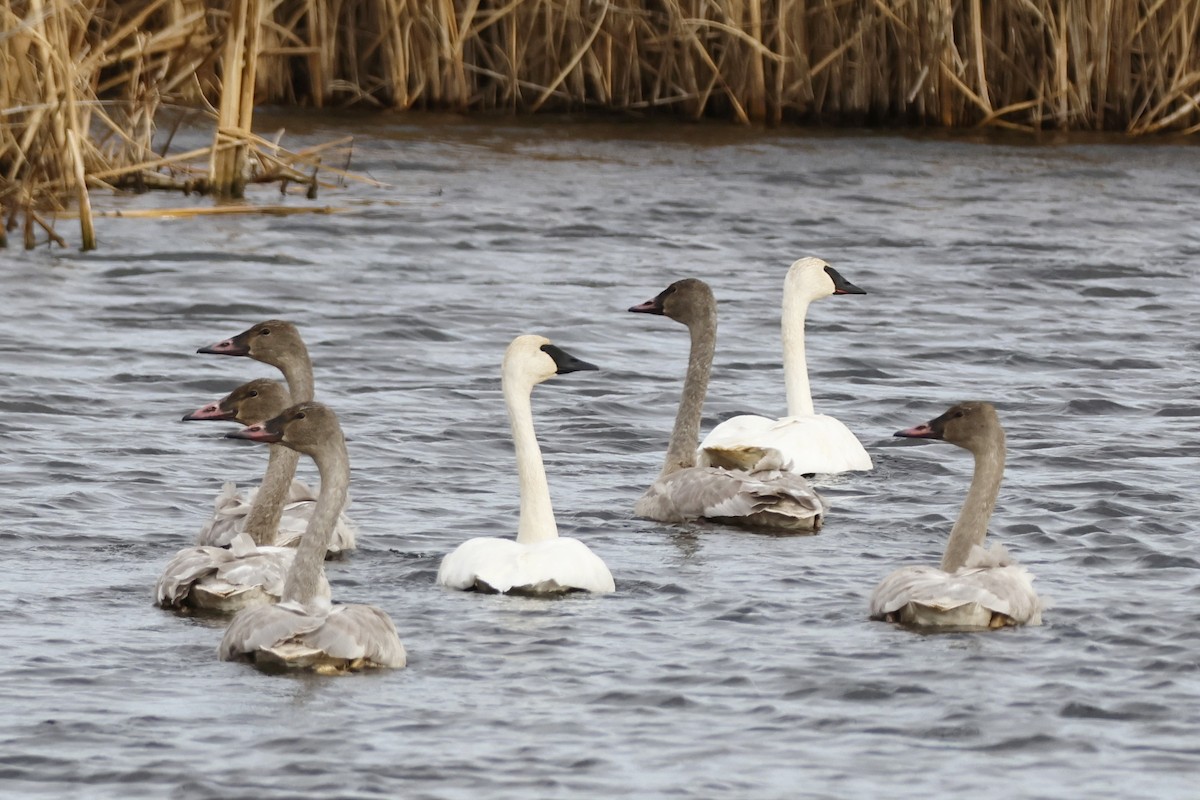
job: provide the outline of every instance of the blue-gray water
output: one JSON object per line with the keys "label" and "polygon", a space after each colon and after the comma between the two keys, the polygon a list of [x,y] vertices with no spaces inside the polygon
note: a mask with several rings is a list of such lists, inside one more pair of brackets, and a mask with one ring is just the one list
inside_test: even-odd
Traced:
{"label": "blue-gray water", "polygon": [[[1200,410],[1198,376],[1200,150],[1193,145],[1031,144],[596,123],[525,124],[394,117],[260,121],[288,126],[293,147],[357,133],[352,168],[391,185],[329,191],[317,202],[351,209],[335,216],[101,219],[99,252],[9,251],[0,270],[0,479],[4,488],[0,592],[0,794],[10,797],[472,797],[927,798],[1193,797],[1200,774]],[[178,422],[180,415],[271,369],[247,360],[195,355],[195,349],[274,316],[297,322],[314,357],[318,396],[339,411],[349,438],[360,551],[328,567],[336,600],[378,604],[393,617],[411,656],[407,670],[342,678],[270,676],[215,658],[221,627],[154,609],[150,587],[172,553],[193,541],[223,480],[254,483],[267,454],[220,438],[228,425]],[[681,276],[709,280],[721,304],[719,345],[704,427],[739,411],[784,411],[778,310],[786,266],[807,253],[823,257],[870,294],[821,300],[809,313],[808,356],[818,410],[840,417],[863,440],[878,466],[825,487],[836,506],[820,536],[787,538],[634,520],[631,505],[658,471],[682,382],[688,335],[670,320],[624,313]],[[997,403],[1009,435],[1009,467],[990,534],[1032,570],[1049,605],[1043,626],[981,634],[920,635],[866,620],[866,595],[896,565],[937,562],[970,476],[970,456],[948,445],[910,445],[889,435],[975,397]],[[516,478],[497,372],[506,342],[523,332],[541,332],[603,371],[562,376],[537,388],[533,402],[561,532],[581,538],[610,565],[619,589],[613,596],[544,601],[456,593],[433,586],[439,558],[468,537],[516,532]],[[212,204],[162,195],[96,199],[100,209]],[[273,189],[257,188],[256,203],[280,202]]]}

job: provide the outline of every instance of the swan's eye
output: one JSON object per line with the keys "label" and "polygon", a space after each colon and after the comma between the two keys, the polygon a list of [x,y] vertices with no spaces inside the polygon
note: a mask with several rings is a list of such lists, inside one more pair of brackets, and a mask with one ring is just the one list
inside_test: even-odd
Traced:
{"label": "swan's eye", "polygon": [[961,418],[965,416],[965,412],[961,410],[959,410],[952,416],[955,418]]}
{"label": "swan's eye", "polygon": [[299,412],[292,418],[297,420],[301,419],[305,419],[305,415],[306,416],[304,412]]}
{"label": "swan's eye", "polygon": [[248,393],[249,397],[253,398],[258,396],[258,392],[255,390],[253,390]]}
{"label": "swan's eye", "polygon": [[264,328],[259,330],[259,335],[264,336],[270,335],[271,332],[270,329]]}

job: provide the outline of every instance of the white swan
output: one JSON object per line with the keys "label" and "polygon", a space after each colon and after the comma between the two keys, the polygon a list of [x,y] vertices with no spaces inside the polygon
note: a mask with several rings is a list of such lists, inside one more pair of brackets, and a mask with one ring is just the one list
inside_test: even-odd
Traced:
{"label": "white swan", "polygon": [[[306,347],[295,325],[284,320],[269,320],[253,326],[234,337],[200,349],[196,352],[235,356],[244,356],[278,368],[286,379],[291,402],[302,402],[313,399],[313,377],[311,361]],[[267,473],[285,487],[288,495],[276,527],[277,531],[273,543],[280,546],[295,546],[307,525],[317,497],[305,483],[294,479],[299,454],[284,447],[272,447]],[[240,530],[253,504],[253,491],[244,497],[238,494],[235,485],[226,483],[218,497],[212,522],[201,531],[198,544],[225,546],[232,535]],[[343,510],[340,514],[328,555],[334,557],[356,548],[356,526]],[[252,414],[240,413],[236,420],[246,425],[275,416],[290,404],[286,401],[261,417],[261,406]],[[184,419],[231,419],[229,416],[189,416]],[[213,408],[211,404],[195,414]]]}
{"label": "white swan", "polygon": [[[232,482],[225,483],[215,502],[214,514],[198,535],[197,544],[227,548],[238,533],[246,531],[254,541],[282,547],[295,547],[303,534],[316,502],[316,496],[304,482],[290,478],[295,469],[295,452],[282,446],[271,446],[266,470],[261,488],[252,488],[243,496]],[[201,420],[234,421],[247,426],[274,417],[291,405],[287,390],[275,381],[255,379],[234,389],[229,395],[184,416],[183,421]],[[327,556],[335,557],[356,547],[356,528],[343,513],[339,517]],[[275,493],[286,494],[282,501],[276,500]]]}
{"label": "white swan", "polygon": [[921,627],[972,629],[1041,623],[1042,603],[1033,589],[1031,573],[1011,560],[1001,544],[986,550],[982,547],[1003,476],[1005,457],[1005,435],[993,405],[985,402],[967,402],[958,404],[930,422],[895,433],[896,437],[941,439],[973,452],[975,462],[974,473],[967,497],[952,530],[940,567],[914,566],[898,569],[881,582],[869,599],[871,618]]}
{"label": "white swan", "polygon": [[467,540],[442,560],[436,583],[454,589],[517,594],[555,594],[575,590],[606,593],[615,591],[614,579],[604,562],[579,540],[558,535],[545,471],[533,424],[530,395],[534,386],[557,374],[598,368],[577,359],[540,336],[526,335],[516,337],[506,350],[502,370],[502,389],[510,418],[520,484],[520,516],[516,540],[488,537]]}
{"label": "white swan", "polygon": [[787,274],[784,286],[782,325],[784,352],[784,375],[787,394],[788,416],[776,420],[756,415],[739,415],[717,425],[701,443],[698,464],[751,470],[778,469],[808,475],[872,469],[872,461],[861,444],[843,423],[832,417],[814,413],[804,347],[805,319],[810,302],[835,294],[866,294],[863,290],[851,284],[822,259],[808,257],[794,261]]}
{"label": "white swan", "polygon": [[226,435],[259,442],[278,443],[314,458],[321,477],[321,489],[316,508],[289,569],[279,604],[244,609],[233,618],[218,649],[223,660],[247,660],[268,668],[309,669],[329,675],[370,668],[398,668],[406,665],[406,653],[389,615],[374,606],[332,604],[322,562],[340,510],[347,499],[350,469],[343,435],[333,410],[315,401],[296,404],[274,419]]}
{"label": "white swan", "polygon": [[689,278],[677,281],[653,299],[633,307],[628,311],[663,315],[687,325],[692,340],[684,388],[661,475],[635,504],[636,515],[668,523],[704,519],[750,527],[810,533],[818,531],[829,506],[801,475],[773,470],[750,472],[714,466],[696,466],[696,445],[714,352],[717,326],[716,303],[710,288],[704,281]]}

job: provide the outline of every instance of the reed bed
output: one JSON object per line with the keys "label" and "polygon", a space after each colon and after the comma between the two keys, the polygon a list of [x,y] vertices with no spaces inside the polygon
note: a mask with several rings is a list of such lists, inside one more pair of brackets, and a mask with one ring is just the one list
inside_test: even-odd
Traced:
{"label": "reed bed", "polygon": [[343,0],[337,4],[284,0],[269,7],[276,45],[265,49],[260,87],[273,102],[359,103],[391,108],[536,111],[593,110],[723,117],[741,121],[996,126],[1034,131],[1047,129],[1121,131],[1133,134],[1200,130],[1200,3],[1195,0]]}
{"label": "reed bed", "polygon": [[[725,118],[740,122],[1003,127],[1019,130],[1118,131],[1133,135],[1200,131],[1200,3],[1195,0],[337,0],[21,0],[1,0],[0,16],[0,199],[6,231],[22,228],[27,246],[50,228],[45,217],[70,203],[79,204],[84,247],[92,246],[87,187],[186,188],[238,196],[248,180],[304,182],[314,191],[321,154],[291,154],[251,133],[254,103],[531,112],[592,110],[630,114]],[[192,106],[212,120],[212,147],[176,156],[153,144],[160,110],[170,104]]]}

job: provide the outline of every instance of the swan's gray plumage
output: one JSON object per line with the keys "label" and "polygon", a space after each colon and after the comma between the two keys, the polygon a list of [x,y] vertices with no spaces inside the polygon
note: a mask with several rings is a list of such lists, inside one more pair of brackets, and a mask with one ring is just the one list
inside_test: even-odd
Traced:
{"label": "swan's gray plumage", "polygon": [[[279,369],[287,382],[286,390],[273,381],[258,379],[245,384],[217,403],[203,408],[184,418],[234,420],[246,426],[275,417],[292,404],[313,399],[312,363],[300,333],[294,324],[283,320],[269,320],[253,326],[234,337],[203,348],[199,352],[251,358]],[[251,490],[243,497],[227,483],[217,501],[214,516],[200,533],[197,543],[224,547],[234,535],[245,529],[260,544],[296,546],[315,507],[315,496],[305,484],[294,479],[299,454],[285,447],[272,447],[266,474],[260,489],[268,492],[265,509],[256,510],[254,502],[258,490]],[[333,556],[356,547],[356,527],[342,509],[327,554]],[[283,504],[277,512],[276,501]]]}
{"label": "swan's gray plumage", "polygon": [[222,660],[249,660],[259,665],[293,669],[311,669],[324,673],[338,673],[376,667],[397,668],[406,665],[405,651],[392,622],[382,610],[362,605],[333,605],[324,575],[324,558],[339,513],[347,498],[350,470],[343,434],[333,411],[319,402],[306,402],[295,405],[269,421],[245,429],[228,436],[284,445],[315,459],[322,484],[315,508],[285,579],[279,605],[248,609],[234,617],[218,649]]}
{"label": "swan's gray plumage", "polygon": [[263,666],[313,669],[332,672],[370,668],[396,668],[405,666],[406,654],[391,619],[378,608],[365,605],[333,605],[325,610],[289,601],[279,604],[249,609],[235,618],[222,640],[219,653],[223,660],[249,659]]}
{"label": "swan's gray plumage", "polygon": [[156,605],[178,611],[204,611],[216,613],[231,613],[250,606],[275,602],[281,596],[285,577],[296,552],[288,548],[256,547],[246,534],[241,534],[233,540],[231,549],[207,546],[190,547],[178,552],[165,568],[155,587]]}
{"label": "swan's gray plumage", "polygon": [[940,567],[910,566],[894,571],[877,586],[869,599],[870,617],[920,627],[957,628],[992,628],[1010,625],[1040,625],[1042,603],[1033,587],[1030,572],[1014,562],[1000,543],[985,550],[983,543],[1002,479],[1005,456],[1005,436],[993,405],[981,402],[960,403],[930,422],[896,433],[902,437],[940,439],[970,450],[975,458],[975,468],[968,496],[951,533]]}
{"label": "swan's gray plumage", "polygon": [[767,528],[795,532],[817,532],[829,507],[801,475],[774,470],[750,471],[696,465],[696,451],[703,407],[715,348],[717,320],[716,302],[709,286],[699,279],[687,278],[675,282],[652,300],[633,307],[630,311],[663,315],[687,325],[692,340],[684,386],[664,465],[657,479],[634,505],[636,515],[668,523],[705,519],[752,528]]}
{"label": "swan's gray plumage", "polygon": [[661,476],[636,503],[635,512],[638,516],[668,522],[683,522],[700,518],[737,524],[786,529],[812,530],[815,519],[825,512],[825,506],[803,477],[777,471],[761,472],[750,474],[713,467],[689,467]]}
{"label": "swan's gray plumage", "polygon": [[[243,531],[258,493],[258,487],[249,489],[245,494],[240,493],[234,483],[227,481],[215,502],[213,516],[202,530],[198,538],[198,544],[225,548],[239,532]],[[296,547],[304,533],[316,504],[317,495],[304,481],[293,479],[282,511],[273,544],[280,547]],[[356,548],[357,525],[343,511],[338,517],[328,551],[331,557]]]}

